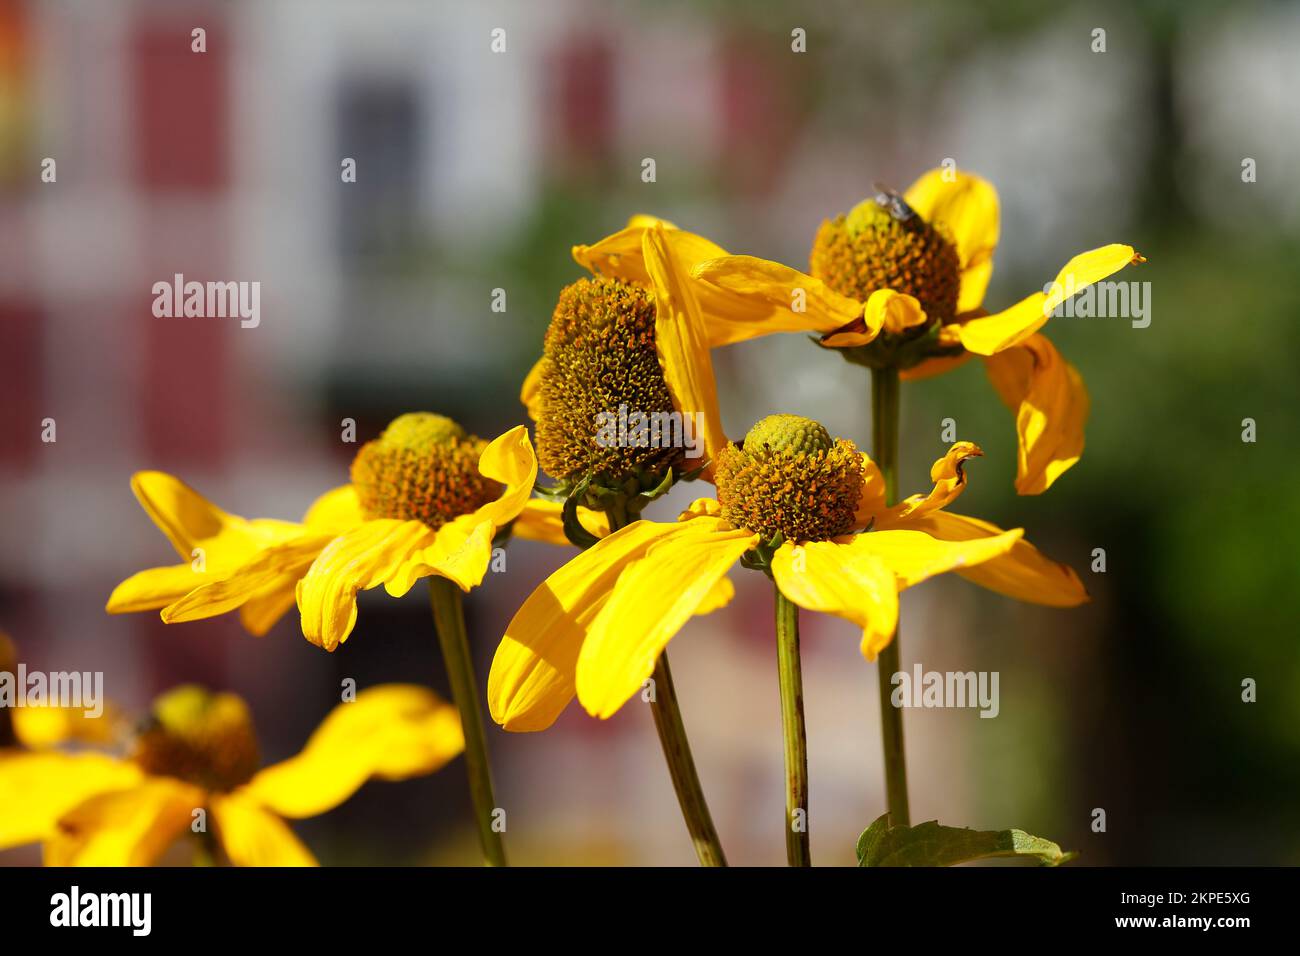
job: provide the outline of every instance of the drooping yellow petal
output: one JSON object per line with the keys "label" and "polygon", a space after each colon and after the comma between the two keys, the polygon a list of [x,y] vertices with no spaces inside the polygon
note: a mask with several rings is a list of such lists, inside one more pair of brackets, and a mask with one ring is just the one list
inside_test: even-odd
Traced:
{"label": "drooping yellow petal", "polygon": [[632,228],[650,228],[657,224],[663,225],[665,229],[679,229],[680,227],[672,221],[655,216],[651,214],[635,213],[630,216],[627,223],[627,227]]}
{"label": "drooping yellow petal", "polygon": [[153,864],[181,833],[188,831],[196,810],[205,807],[206,793],[199,788],[169,777],[146,777],[141,783],[129,789],[97,794],[78,804],[59,818],[54,834],[45,841],[45,865],[50,866],[146,866]]}
{"label": "drooping yellow petal", "polygon": [[[663,227],[657,226],[644,232],[643,253],[654,291],[656,306],[656,346],[665,380],[672,394],[678,411],[702,422],[704,455],[712,462],[726,441],[722,426],[712,362],[699,308],[690,280],[686,277],[674,255]],[[706,470],[706,476],[713,474],[711,463]]]}
{"label": "drooping yellow petal", "polygon": [[215,575],[206,571],[196,571],[194,564],[188,563],[148,569],[138,572],[119,584],[110,595],[105,608],[108,614],[121,614],[160,609],[182,598],[198,587],[215,579]]}
{"label": "drooping yellow petal", "polygon": [[957,313],[961,314],[980,308],[983,302],[994,268],[992,257],[974,264],[963,267],[959,275],[959,290],[957,304]]}
{"label": "drooping yellow petal", "polygon": [[479,585],[489,568],[496,526],[490,521],[482,520],[474,515],[466,515],[439,528],[431,545],[413,550],[384,581],[385,589],[390,596],[401,597],[408,593],[416,580],[432,575],[438,575],[450,580],[466,592]]}
{"label": "drooping yellow petal", "polygon": [[862,482],[859,494],[858,504],[855,510],[855,528],[865,528],[879,516],[886,513],[886,486],[883,474],[867,453],[860,453],[862,461]]}
{"label": "drooping yellow petal", "polygon": [[544,369],[547,359],[543,357],[535,362],[528,373],[521,388],[520,399],[530,419],[535,422],[540,419],[544,412],[542,405],[541,382]]}
{"label": "drooping yellow petal", "polygon": [[710,328],[709,341],[713,347],[781,332],[812,332],[828,334],[863,316],[863,303],[836,292],[820,280],[782,264],[750,256],[725,256],[701,262],[690,273],[697,283],[726,294],[706,302],[706,319]]}
{"label": "drooping yellow petal", "polygon": [[[563,530],[562,503],[532,497],[528,501],[511,528],[511,536],[563,546],[570,544]],[[609,533],[607,516],[603,513],[579,507],[578,512],[579,523],[596,538],[604,537]]]}
{"label": "drooping yellow petal", "polygon": [[910,587],[938,574],[971,567],[1008,553],[1023,536],[1023,530],[1015,529],[992,536],[956,541],[941,540],[916,529],[909,523],[897,529],[886,529],[857,535],[846,546],[855,552],[874,555],[895,574],[900,590]]}
{"label": "drooping yellow petal", "polygon": [[1018,441],[1017,493],[1024,495],[1041,494],[1080,459],[1084,446],[1084,431],[1090,408],[1090,400],[1081,376],[1059,353],[1044,335],[1034,335],[1019,346],[986,358],[986,370],[1002,400],[1015,415]]}
{"label": "drooping yellow petal", "polygon": [[480,584],[490,564],[493,540],[498,529],[510,523],[527,505],[537,473],[537,462],[525,426],[520,425],[497,437],[485,447],[478,464],[480,473],[504,486],[499,498],[434,530],[420,522],[386,519],[366,521],[330,542],[296,587],[305,637],[331,651],[347,637],[356,621],[355,592],[383,584],[390,596],[404,596],[418,579],[431,575],[444,576],[466,591]]}
{"label": "drooping yellow petal", "polygon": [[348,485],[322,495],[308,511],[305,524],[268,519],[247,520],[221,511],[178,479],[160,472],[140,472],[133,476],[132,486],[143,507],[184,558],[186,563],[142,571],[122,582],[108,599],[106,611],[116,614],[163,608],[163,620],[177,622],[215,616],[255,600],[255,606],[240,613],[246,627],[254,633],[265,633],[291,603],[295,579],[330,537],[361,520],[355,493]]}
{"label": "drooping yellow petal", "polygon": [[301,529],[296,524],[268,519],[250,521],[224,512],[177,478],[163,472],[146,471],[133,474],[131,481],[132,490],[148,515],[167,537],[184,561],[192,561],[196,549],[202,550],[207,569],[214,572],[223,567],[237,565],[258,548],[291,537]]}
{"label": "drooping yellow petal", "polygon": [[735,595],[734,585],[726,575],[716,580],[694,613],[697,616],[704,616],[729,605]]}
{"label": "drooping yellow petal", "polygon": [[686,521],[701,517],[721,517],[721,504],[714,498],[698,498],[679,514],[678,521]]}
{"label": "drooping yellow petal", "polygon": [[788,599],[803,608],[832,614],[852,621],[863,629],[860,648],[867,660],[873,660],[892,639],[897,627],[898,615],[898,584],[893,571],[876,555],[848,544],[830,541],[797,545],[786,542],[773,555],[771,568],[776,584]]}
{"label": "drooping yellow petal", "polygon": [[179,623],[217,616],[239,607],[247,601],[274,586],[284,588],[286,581],[295,581],[303,575],[323,549],[333,540],[330,534],[307,532],[283,544],[273,545],[257,552],[240,566],[220,576],[207,575],[205,580],[184,596],[162,610],[162,620],[167,623]]}
{"label": "drooping yellow petal", "polygon": [[579,699],[590,715],[607,719],[642,688],[665,645],[700,607],[712,599],[715,584],[739,558],[757,542],[758,536],[746,530],[718,530],[719,519],[700,518],[693,521],[668,526],[672,531],[650,546],[642,557],[629,565],[619,577],[612,595],[593,621],[576,663],[576,686]]}
{"label": "drooping yellow petal", "polygon": [[959,496],[964,489],[966,482],[964,464],[967,459],[984,455],[982,450],[972,442],[960,441],[953,444],[945,455],[933,464],[930,475],[935,485],[930,492],[915,494],[885,511],[881,516],[880,526],[898,526],[911,516],[937,510],[945,507]]}
{"label": "drooping yellow petal", "polygon": [[241,624],[249,634],[258,637],[264,636],[282,617],[295,607],[298,576],[284,575],[240,606],[239,613]]}
{"label": "drooping yellow petal", "polygon": [[1053,287],[1047,294],[1046,309],[1049,313],[1074,294],[1129,265],[1138,264],[1147,261],[1132,246],[1114,243],[1076,255],[1061,269],[1053,283]]}
{"label": "drooping yellow petal", "polygon": [[958,306],[959,313],[980,307],[992,270],[992,260],[999,239],[1000,217],[998,196],[992,184],[980,177],[963,171],[936,168],[922,175],[905,193],[904,199],[924,220],[945,230],[955,243],[962,272]]}
{"label": "drooping yellow petal", "polygon": [[[682,271],[687,274],[701,261],[723,258],[728,252],[721,246],[658,217],[637,215],[629,219],[627,227],[591,246],[573,246],[573,257],[583,267],[593,272],[648,287],[653,285],[642,249],[642,242],[649,229],[661,228],[666,235]],[[715,348],[778,330],[774,328],[763,330],[751,328],[751,324],[771,314],[771,309],[758,303],[747,303],[718,286],[697,282],[694,291],[703,319],[708,345]],[[536,421],[539,413],[536,402],[530,402],[526,388],[524,402]]]}
{"label": "drooping yellow petal", "polygon": [[859,331],[851,329],[833,333],[816,340],[816,344],[823,348],[834,349],[846,349],[868,344],[877,337],[878,332],[864,331]]}
{"label": "drooping yellow petal", "polygon": [[386,684],[362,690],[353,702],[338,704],[315,731],[299,755],[259,771],[238,793],[284,817],[301,818],[322,814],[345,801],[369,779],[401,780],[434,772],[463,751],[464,741],[457,709],[426,688],[409,684]]}
{"label": "drooping yellow petal", "polygon": [[383,584],[416,551],[434,544],[435,533],[421,522],[390,519],[379,519],[366,522],[334,540],[321,551],[297,586],[296,595],[304,637],[331,652],[351,634],[356,620],[356,592]]}
{"label": "drooping yellow petal", "polygon": [[335,535],[341,534],[365,520],[365,516],[353,485],[349,484],[333,489],[321,495],[308,509],[303,522],[313,530],[331,533]]}
{"label": "drooping yellow petal", "polygon": [[1004,311],[965,322],[959,328],[962,343],[968,350],[981,355],[990,356],[1024,342],[1041,328],[1059,305],[1079,291],[1129,265],[1146,261],[1129,245],[1111,244],[1075,256],[1060,270],[1048,293],[1036,292]]}
{"label": "drooping yellow petal", "polygon": [[243,519],[225,513],[183,482],[171,475],[155,471],[141,471],[131,477],[132,490],[144,510],[173,545],[179,555],[187,562],[192,559],[192,551],[202,543],[231,538],[245,544],[241,528]]}
{"label": "drooping yellow petal", "polygon": [[957,327],[963,347],[972,353],[987,356],[1011,347],[1037,332],[1047,322],[1051,311],[1044,308],[1047,298],[1043,292],[1035,292],[1005,310],[989,316],[970,320]]}
{"label": "drooping yellow petal", "polygon": [[310,867],[319,865],[314,857],[293,833],[286,823],[251,799],[238,793],[230,795],[213,795],[211,807],[216,836],[233,865],[245,867]]}
{"label": "drooping yellow petal", "polygon": [[592,245],[576,245],[571,252],[576,262],[594,273],[647,286],[652,284],[644,256],[643,241],[645,233],[656,228],[663,231],[687,272],[698,262],[727,255],[726,250],[705,238],[682,229],[668,221],[645,215],[632,216],[626,227]]}
{"label": "drooping yellow petal", "polygon": [[890,333],[900,334],[913,327],[923,324],[927,321],[927,317],[919,302],[915,297],[888,289],[878,289],[868,298],[864,311],[864,321],[868,330],[883,330]]}
{"label": "drooping yellow petal", "polygon": [[642,520],[631,523],[571,559],[534,590],[513,617],[494,656],[486,690],[492,719],[510,731],[538,731],[550,726],[574,696],[576,662],[589,627],[610,594],[622,568],[645,553],[651,544],[671,533],[672,526]]}
{"label": "drooping yellow petal", "polygon": [[[1086,602],[1089,598],[1086,590],[1075,572],[1068,566],[1049,559],[1028,541],[1020,538],[1004,553],[982,562],[953,569],[961,576],[980,586],[1022,601],[1056,607],[1072,607]],[[956,542],[995,538],[1006,533],[998,526],[980,519],[944,512],[933,512],[912,520],[908,526],[942,540]]]}
{"label": "drooping yellow petal", "polygon": [[476,519],[490,521],[497,529],[507,524],[522,511],[530,497],[537,474],[538,465],[526,426],[519,425],[502,434],[487,445],[480,457],[478,468],[482,475],[505,486],[499,498],[481,506],[473,513]]}
{"label": "drooping yellow petal", "polygon": [[823,337],[818,344],[826,348],[852,348],[870,343],[883,331],[898,334],[927,321],[927,317],[918,300],[912,296],[889,289],[876,289],[868,299],[863,311],[861,322],[855,322],[843,330]]}
{"label": "drooping yellow petal", "polygon": [[57,820],[70,810],[93,796],[133,788],[143,780],[143,774],[135,764],[96,753],[66,754],[55,752],[31,752],[14,749],[0,749],[0,849],[42,841],[55,833]]}
{"label": "drooping yellow petal", "polygon": [[647,285],[648,281],[641,252],[641,243],[644,232],[655,223],[642,220],[635,224],[631,224],[591,244],[576,244],[571,249],[572,257],[579,265],[593,273]]}

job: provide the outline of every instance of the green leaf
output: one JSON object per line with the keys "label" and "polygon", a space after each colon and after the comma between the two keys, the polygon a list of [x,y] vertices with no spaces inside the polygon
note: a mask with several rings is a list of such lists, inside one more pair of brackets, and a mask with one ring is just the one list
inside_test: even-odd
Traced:
{"label": "green leaf", "polygon": [[1074,858],[1076,853],[1062,851],[1058,844],[1017,829],[994,831],[977,831],[972,829],[942,826],[934,820],[914,826],[890,826],[887,813],[873,822],[860,836],[856,846],[859,865],[865,867],[896,866],[950,866],[974,860],[1002,857],[1024,857],[1036,859],[1041,865],[1055,866]]}

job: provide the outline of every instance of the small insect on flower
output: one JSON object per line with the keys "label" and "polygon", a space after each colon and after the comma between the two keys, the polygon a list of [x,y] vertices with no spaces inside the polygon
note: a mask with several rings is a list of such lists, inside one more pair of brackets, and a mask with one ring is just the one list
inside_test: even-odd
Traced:
{"label": "small insect on flower", "polygon": [[903,197],[883,184],[877,182],[872,185],[876,190],[875,201],[878,205],[890,212],[891,216],[898,221],[906,221],[914,216],[915,212],[906,202]]}
{"label": "small insect on flower", "polygon": [[[979,176],[952,169],[934,169],[922,175],[902,196],[877,182],[874,194],[846,213],[824,221],[814,237],[807,273],[765,259],[731,255],[699,262],[692,270],[718,317],[742,332],[730,341],[787,331],[818,332],[820,345],[871,369],[897,369],[903,379],[920,379],[943,373],[977,355],[983,357],[994,389],[1015,415],[1019,446],[1016,488],[1020,494],[1040,494],[1081,457],[1090,402],[1081,377],[1039,330],[1064,299],[1130,265],[1146,261],[1130,245],[1110,244],[1077,255],[1063,266],[1048,292],[1036,292],[992,315],[983,308],[1001,228],[996,189]],[[789,306],[796,290],[807,307],[796,311]],[[780,323],[769,319],[778,308],[787,314]]]}
{"label": "small insect on flower", "polygon": [[369,779],[400,780],[432,773],[462,752],[464,740],[457,711],[430,691],[416,685],[392,684],[370,687],[329,713],[298,755],[264,768],[248,707],[240,697],[187,684],[160,695],[138,727],[125,757],[92,750],[0,748],[0,849],[42,842],[46,866],[141,866],[156,863],[181,837],[190,836],[196,860],[246,866],[311,866],[317,862],[284,821],[320,815],[345,801]]}

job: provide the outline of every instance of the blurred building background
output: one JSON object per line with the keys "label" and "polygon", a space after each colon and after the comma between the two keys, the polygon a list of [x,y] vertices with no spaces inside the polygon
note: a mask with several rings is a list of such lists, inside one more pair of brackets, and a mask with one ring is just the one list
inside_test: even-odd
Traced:
{"label": "blurred building background", "polygon": [[[345,481],[353,446],[339,440],[346,417],[364,442],[404,410],[441,410],[486,437],[524,420],[517,387],[537,354],[558,288],[582,274],[567,250],[618,229],[632,212],[656,212],[738,251],[805,266],[815,227],[885,182],[899,189],[946,158],[995,182],[1002,198],[1002,238],[988,303],[999,308],[1040,287],[1074,253],[1111,241],[1131,242],[1151,259],[1134,278],[1152,283],[1152,325],[1139,330],[1123,319],[1055,319],[1051,337],[1088,381],[1094,405],[1084,460],[1041,499],[1013,495],[1015,428],[976,364],[904,389],[903,491],[923,490],[945,417],[985,448],[959,510],[1014,527],[1082,573],[1095,601],[1074,612],[1025,607],[944,578],[905,595],[902,632],[905,665],[1001,672],[1001,715],[910,710],[906,722],[914,819],[987,828],[1018,826],[1082,852],[1081,864],[1300,863],[1299,469],[1295,363],[1300,351],[1300,199],[1294,177],[1300,146],[1300,8],[1282,3],[1049,4],[638,2],[80,2],[0,0],[0,619],[33,669],[102,669],[112,698],[141,710],[162,689],[189,680],[238,691],[251,702],[268,760],[293,753],[338,698],[339,682],[422,681],[446,690],[421,589],[400,602],[369,592],[350,642],[331,656],[302,641],[293,613],[262,640],[244,635],[234,616],[166,628],[154,615],[108,618],[102,605],[117,581],[172,554],[128,491],[133,470],[166,469],[236,514],[297,519],[316,494]],[[518,863],[692,863],[647,709],[635,701],[603,724],[574,707],[548,733],[490,736],[511,856]],[[689,625],[673,645],[674,672],[708,797],[733,863],[782,861],[783,779],[769,584],[738,568],[735,603]],[[803,614],[814,859],[850,864],[856,834],[884,809],[874,667],[861,660],[851,624]],[[459,762],[426,781],[370,785],[343,808],[297,828],[325,863],[474,863],[476,844]],[[796,335],[717,352],[724,418],[733,435],[770,411],[799,411],[868,447],[868,375]],[[482,675],[518,603],[570,552],[515,541],[507,565],[467,600]],[[154,318],[151,285],[173,277],[260,281],[262,321]],[[699,491],[688,486],[655,509],[662,518]],[[1242,679],[1259,681],[1259,703],[1241,703]],[[1088,570],[1096,547],[1107,551],[1105,574]],[[1257,420],[1258,442],[1240,440],[1246,417]],[[206,30],[206,53],[191,52],[193,29]],[[1094,808],[1106,809],[1107,832],[1091,831]],[[508,294],[505,314],[490,310],[495,288]],[[41,442],[45,418],[56,421],[57,442]],[[645,157],[656,159],[656,182],[640,178]]]}

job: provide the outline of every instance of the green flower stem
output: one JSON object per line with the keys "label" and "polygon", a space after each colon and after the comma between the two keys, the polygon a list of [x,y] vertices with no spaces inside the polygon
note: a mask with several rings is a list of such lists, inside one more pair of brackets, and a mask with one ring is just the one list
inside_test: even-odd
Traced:
{"label": "green flower stem", "polygon": [[[884,755],[888,810],[894,826],[910,826],[902,714],[901,710],[892,705],[892,677],[900,668],[901,631],[879,655],[877,662],[882,741]],[[896,368],[872,368],[872,385],[873,459],[882,472],[885,483],[886,504],[894,504],[898,499],[898,455],[900,411],[899,374]]]}
{"label": "green flower stem", "polygon": [[666,652],[661,652],[653,671],[655,692],[651,707],[655,724],[683,816],[701,865],[717,867],[726,866],[726,860],[704,796],[683,723]]}
{"label": "green flower stem", "polygon": [[786,838],[787,858],[789,866],[811,866],[808,825],[808,769],[798,623],[798,607],[775,586],[775,618],[786,777]]}
{"label": "green flower stem", "polygon": [[[681,810],[701,866],[726,867],[726,859],[703,792],[683,722],[666,651],[664,649],[656,660],[652,674],[654,691],[651,703],[651,711]],[[607,512],[611,534],[628,523],[625,506]]]}
{"label": "green flower stem", "polygon": [[465,741],[464,757],[485,865],[507,866],[501,834],[493,826],[496,807],[486,745],[485,732],[470,649],[465,628],[462,603],[462,593],[455,583],[436,575],[429,578],[430,602],[454,700],[459,710]]}

